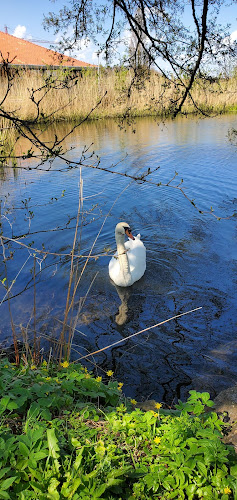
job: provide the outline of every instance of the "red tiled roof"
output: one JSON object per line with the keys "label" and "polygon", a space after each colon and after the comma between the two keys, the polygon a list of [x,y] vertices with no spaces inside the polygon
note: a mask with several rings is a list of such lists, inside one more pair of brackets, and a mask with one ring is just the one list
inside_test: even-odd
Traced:
{"label": "red tiled roof", "polygon": [[2,58],[7,59],[13,64],[26,66],[30,65],[43,66],[59,66],[89,67],[94,65],[89,64],[71,57],[62,55],[62,54],[35,44],[0,31],[0,64]]}

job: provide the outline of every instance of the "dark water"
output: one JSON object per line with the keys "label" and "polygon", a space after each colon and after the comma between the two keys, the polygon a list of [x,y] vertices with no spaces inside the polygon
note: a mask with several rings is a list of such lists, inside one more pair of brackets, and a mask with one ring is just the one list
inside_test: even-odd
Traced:
{"label": "dark water", "polygon": [[[179,314],[198,307],[202,309],[141,334],[94,356],[92,360],[103,369],[113,369],[117,380],[124,382],[124,394],[140,399],[149,397],[170,403],[178,397],[184,398],[190,389],[208,390],[213,397],[221,390],[235,384],[237,380],[236,287],[237,254],[236,243],[236,218],[218,220],[211,215],[200,214],[199,210],[209,212],[212,205],[215,215],[226,218],[237,212],[237,151],[228,141],[227,134],[231,127],[237,128],[237,116],[226,116],[204,120],[181,119],[160,126],[151,119],[141,119],[126,131],[120,129],[115,122],[109,121],[87,124],[69,137],[67,146],[75,148],[67,155],[78,160],[84,145],[93,142],[93,148],[101,158],[100,166],[107,168],[121,160],[115,170],[133,175],[139,175],[148,168],[161,167],[149,179],[156,183],[166,183],[178,172],[176,179],[167,187],[130,183],[128,178],[88,169],[82,168],[84,203],[84,225],[81,236],[81,254],[86,255],[112,205],[119,196],[106,221],[92,253],[102,253],[105,248],[115,249],[114,228],[118,221],[125,220],[130,224],[135,234],[140,232],[147,250],[147,271],[142,279],[128,289],[117,289],[108,277],[108,256],[90,260],[76,294],[76,307],[87,292],[88,296],[78,318],[73,343],[72,359],[74,359],[118,341],[134,333]],[[32,198],[28,203],[33,215],[30,226],[30,233],[22,242],[37,248],[45,247],[50,252],[69,253],[72,245],[78,204],[79,171],[60,172],[10,171],[5,170],[1,175],[2,222],[4,234],[11,237],[25,233],[29,230],[29,214],[23,201]],[[71,259],[49,256],[43,261],[36,264],[37,276],[36,296],[37,318],[36,328],[39,335],[58,336],[64,312]],[[33,336],[33,274],[34,252],[14,245],[15,251],[13,259],[7,261],[9,283],[16,278],[12,288],[11,310],[19,337],[23,327],[28,329],[29,338]],[[11,336],[8,306],[6,300],[0,307],[2,341]],[[182,180],[186,195],[197,204],[198,210],[174,187]],[[5,272],[2,260],[0,266],[0,279],[4,280]],[[6,292],[1,284],[0,303]],[[58,135],[69,131],[62,127],[57,130]],[[64,167],[58,160],[54,169]],[[91,281],[96,276],[92,286],[88,291]],[[80,269],[86,260],[81,259]],[[88,368],[94,367],[87,361]]]}

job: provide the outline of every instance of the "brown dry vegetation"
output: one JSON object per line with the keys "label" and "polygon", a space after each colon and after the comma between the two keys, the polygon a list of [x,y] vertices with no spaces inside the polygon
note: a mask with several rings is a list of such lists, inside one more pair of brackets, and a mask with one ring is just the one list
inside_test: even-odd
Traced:
{"label": "brown dry vegetation", "polygon": [[[129,110],[129,114],[134,116],[157,115],[168,115],[173,102],[179,95],[180,90],[175,81],[167,83],[162,76],[153,71],[145,80],[143,84],[139,79],[132,87],[128,98],[128,90],[132,81],[132,72],[126,69],[112,70],[100,69],[99,74],[95,68],[83,70],[68,89],[62,82],[63,78],[63,72],[53,73],[50,81],[48,72],[43,73],[35,70],[22,70],[15,78],[11,89],[4,103],[4,110],[9,111],[15,110],[17,116],[22,119],[33,120],[37,117],[37,109],[32,99],[32,89],[34,89],[34,98],[36,102],[43,97],[39,107],[40,112],[39,119],[44,115],[52,114],[56,120],[72,120],[85,117],[97,104],[102,99],[101,104],[92,112],[91,117],[98,118],[122,116]],[[192,97],[202,111],[206,112],[222,113],[228,111],[237,111],[237,76],[227,79],[220,79],[209,82],[198,80],[192,90]],[[183,111],[187,113],[194,113],[198,111],[190,98],[186,101]],[[3,98],[6,81],[2,75],[1,80],[0,100]],[[53,84],[58,88],[50,88],[50,83],[57,73],[57,81]]]}
{"label": "brown dry vegetation", "polygon": [[11,157],[14,152],[15,143],[16,137],[16,133],[14,127],[14,125],[8,120],[4,118],[0,118],[0,166],[5,163],[4,157]]}

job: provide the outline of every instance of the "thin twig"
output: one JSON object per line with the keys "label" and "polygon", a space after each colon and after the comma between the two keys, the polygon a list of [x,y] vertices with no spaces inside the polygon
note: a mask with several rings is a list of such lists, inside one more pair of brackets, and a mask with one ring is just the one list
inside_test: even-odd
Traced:
{"label": "thin twig", "polygon": [[[10,286],[0,303],[0,307],[5,300],[8,295],[9,298],[9,294],[12,288],[16,281],[16,280],[25,266],[31,256],[32,255],[29,255],[25,262],[23,264],[15,277],[12,281],[11,285]],[[1,239],[3,239],[5,238],[1,236]],[[5,259],[4,260],[5,262]]]}
{"label": "thin twig", "polygon": [[172,317],[159,323],[135,333],[118,341],[103,348],[80,358],[77,361],[84,359],[108,349],[125,341],[146,331],[153,329],[166,323],[170,321],[191,313],[198,310],[202,309],[202,307],[197,307],[199,308],[196,308]]}
{"label": "thin twig", "polygon": [[[64,340],[65,330],[68,318],[68,316],[71,304],[69,305],[71,290],[74,272],[73,274],[73,264],[75,248],[77,236],[77,232],[79,221],[80,214],[81,210],[81,205],[83,202],[83,200],[79,194],[79,199],[77,215],[76,226],[74,235],[73,246],[71,252],[71,265],[69,281],[67,296],[65,312],[63,325],[62,330],[60,337],[61,343],[59,357],[59,363],[61,362],[62,356],[62,348]],[[82,189],[81,168],[80,170],[80,195],[82,191]]]}

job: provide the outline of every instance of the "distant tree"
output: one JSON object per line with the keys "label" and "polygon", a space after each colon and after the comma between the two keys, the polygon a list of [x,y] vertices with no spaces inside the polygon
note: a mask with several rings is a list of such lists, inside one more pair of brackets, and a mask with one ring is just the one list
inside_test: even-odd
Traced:
{"label": "distant tree", "polygon": [[174,117],[181,111],[188,96],[192,100],[191,90],[196,77],[207,78],[207,67],[219,66],[228,58],[236,56],[236,44],[227,43],[229,33],[227,27],[219,25],[217,20],[222,8],[228,5],[236,3],[237,0],[126,0],[106,0],[100,5],[94,0],[71,0],[56,14],[51,12],[45,19],[45,29],[53,27],[56,33],[62,33],[61,45],[62,49],[72,49],[79,40],[89,39],[97,42],[101,39],[100,50],[105,52],[106,59],[111,62],[118,49],[118,45],[129,31],[132,35],[133,54],[136,65],[145,60],[146,64],[153,65],[165,78],[169,82],[171,78],[175,78],[179,91],[175,97],[170,103],[170,111]]}
{"label": "distant tree", "polygon": [[146,50],[145,51],[146,41],[146,36],[144,33],[144,26],[142,14],[140,7],[139,9],[138,7],[135,17],[137,21],[140,28],[138,28],[138,35],[132,30],[130,30],[129,50],[128,51],[129,56],[128,61],[130,66],[134,68],[142,68],[150,66],[150,59]]}

